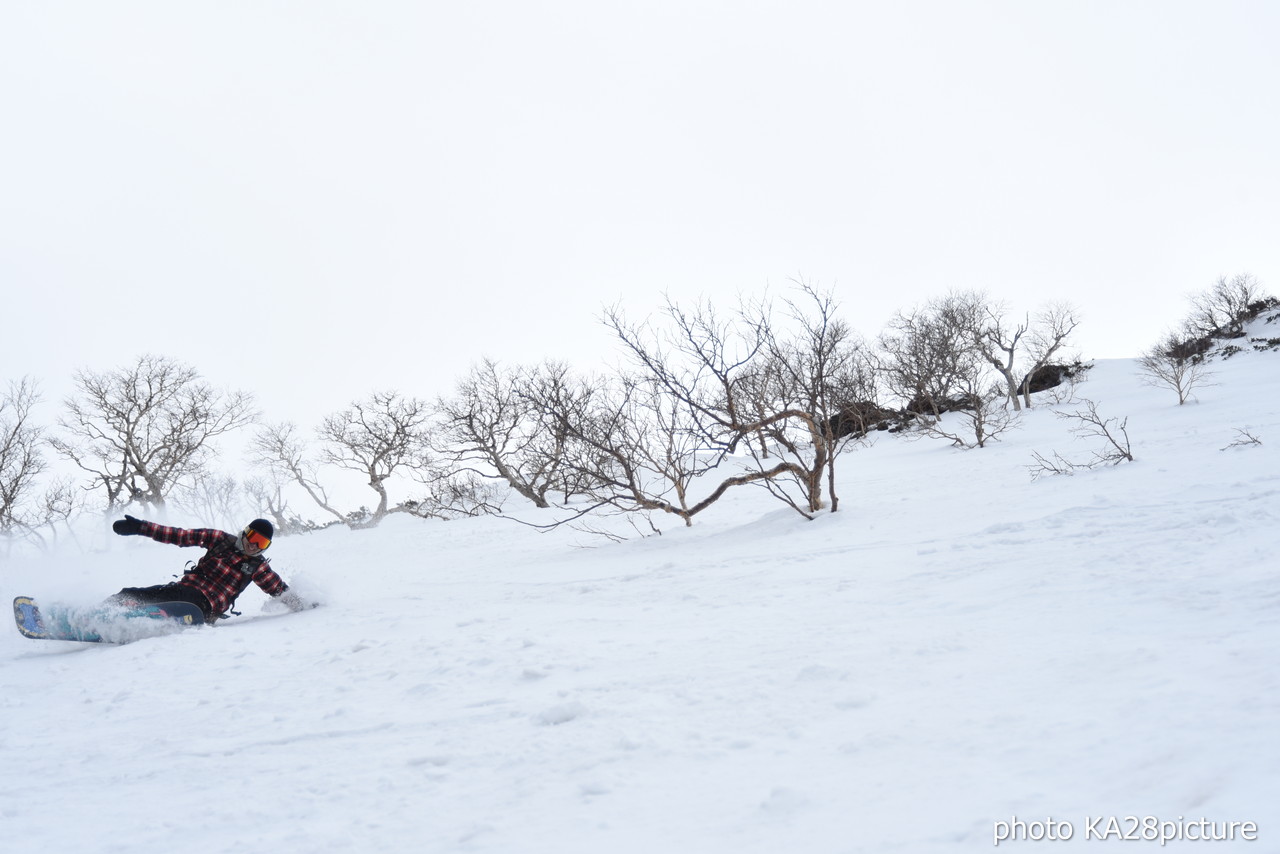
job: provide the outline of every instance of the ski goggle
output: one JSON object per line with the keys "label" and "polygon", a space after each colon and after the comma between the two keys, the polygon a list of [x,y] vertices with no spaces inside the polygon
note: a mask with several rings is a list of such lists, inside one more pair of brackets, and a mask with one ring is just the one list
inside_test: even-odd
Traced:
{"label": "ski goggle", "polygon": [[243,532],[243,536],[247,544],[252,545],[261,550],[267,550],[272,540],[259,532],[250,528],[246,528]]}

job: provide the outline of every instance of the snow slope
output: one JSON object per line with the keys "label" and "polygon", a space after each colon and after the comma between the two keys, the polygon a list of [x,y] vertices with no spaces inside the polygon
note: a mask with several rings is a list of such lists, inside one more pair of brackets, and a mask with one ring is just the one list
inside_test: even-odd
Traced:
{"label": "snow slope", "polygon": [[[663,536],[612,544],[564,531],[545,535],[504,520],[390,521],[372,532],[325,531],[276,541],[273,564],[296,586],[328,602],[316,611],[272,617],[255,589],[242,597],[236,623],[118,647],[27,641],[11,629],[0,632],[0,743],[11,769],[0,782],[0,817],[10,851],[145,852],[192,846],[206,852],[950,852],[991,850],[996,821],[1071,821],[1071,842],[1004,842],[1015,850],[1116,848],[1118,840],[1085,840],[1087,820],[1100,816],[1257,822],[1258,842],[1173,842],[1162,849],[1280,851],[1280,666],[1280,576],[1280,354],[1246,352],[1224,362],[1196,404],[1178,407],[1173,392],[1141,385],[1132,361],[1099,362],[1079,390],[1107,416],[1127,417],[1136,463],[1032,481],[1032,450],[1082,459],[1097,442],[1073,437],[1047,405],[1036,408],[1002,442],[974,452],[884,436],[842,459],[841,512],[807,522],[757,489],[731,493],[689,529],[667,523]],[[7,561],[2,593],[88,602],[128,584],[162,583],[196,553],[96,532],[98,551]],[[1244,427],[1263,442],[1224,450]]]}

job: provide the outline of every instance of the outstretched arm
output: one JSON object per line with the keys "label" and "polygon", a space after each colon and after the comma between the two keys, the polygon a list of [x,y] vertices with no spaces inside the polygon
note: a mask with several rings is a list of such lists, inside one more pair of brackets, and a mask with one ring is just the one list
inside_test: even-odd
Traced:
{"label": "outstretched arm", "polygon": [[113,523],[114,532],[123,536],[142,535],[163,543],[186,547],[191,546],[210,547],[220,538],[226,536],[223,532],[213,529],[184,529],[159,525],[127,515],[122,519]]}

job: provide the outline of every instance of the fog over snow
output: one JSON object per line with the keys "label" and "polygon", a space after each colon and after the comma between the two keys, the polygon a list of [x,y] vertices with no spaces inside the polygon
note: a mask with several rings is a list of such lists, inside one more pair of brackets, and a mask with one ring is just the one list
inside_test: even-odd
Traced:
{"label": "fog over snow", "polygon": [[[1182,407],[1171,390],[1143,385],[1131,359],[1098,360],[1070,403],[1041,398],[1014,430],[982,450],[879,434],[840,462],[841,511],[808,521],[755,488],[733,490],[690,528],[662,522],[663,534],[614,542],[564,529],[546,534],[501,518],[435,522],[393,517],[373,531],[328,530],[276,539],[273,567],[322,608],[276,615],[255,588],[240,598],[241,615],[224,625],[118,646],[32,641],[0,631],[0,740],[11,763],[0,785],[0,814],[9,844],[46,852],[147,852],[194,846],[206,852],[677,852],[723,854],[990,851],[1004,821],[1069,823],[1070,842],[1003,842],[998,850],[1111,850],[1124,844],[1085,837],[1129,816],[1179,827],[1255,822],[1258,841],[1128,843],[1134,850],[1269,851],[1279,847],[1280,592],[1276,532],[1280,527],[1280,353],[1247,351],[1214,363],[1215,379]],[[0,570],[3,595],[87,603],[127,585],[162,583],[199,553],[93,530],[49,556],[14,556]],[[1126,418],[1135,462],[1032,480],[1032,453],[1086,459],[1097,441],[1073,435],[1055,411],[1075,411],[1087,398],[1107,417]]]}

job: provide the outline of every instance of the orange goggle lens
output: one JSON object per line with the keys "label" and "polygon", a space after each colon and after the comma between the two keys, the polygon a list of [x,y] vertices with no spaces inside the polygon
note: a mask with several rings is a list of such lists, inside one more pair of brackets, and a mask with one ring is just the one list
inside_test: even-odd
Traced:
{"label": "orange goggle lens", "polygon": [[259,532],[251,529],[247,529],[243,532],[246,542],[256,547],[261,550],[265,550],[269,547],[271,540]]}

